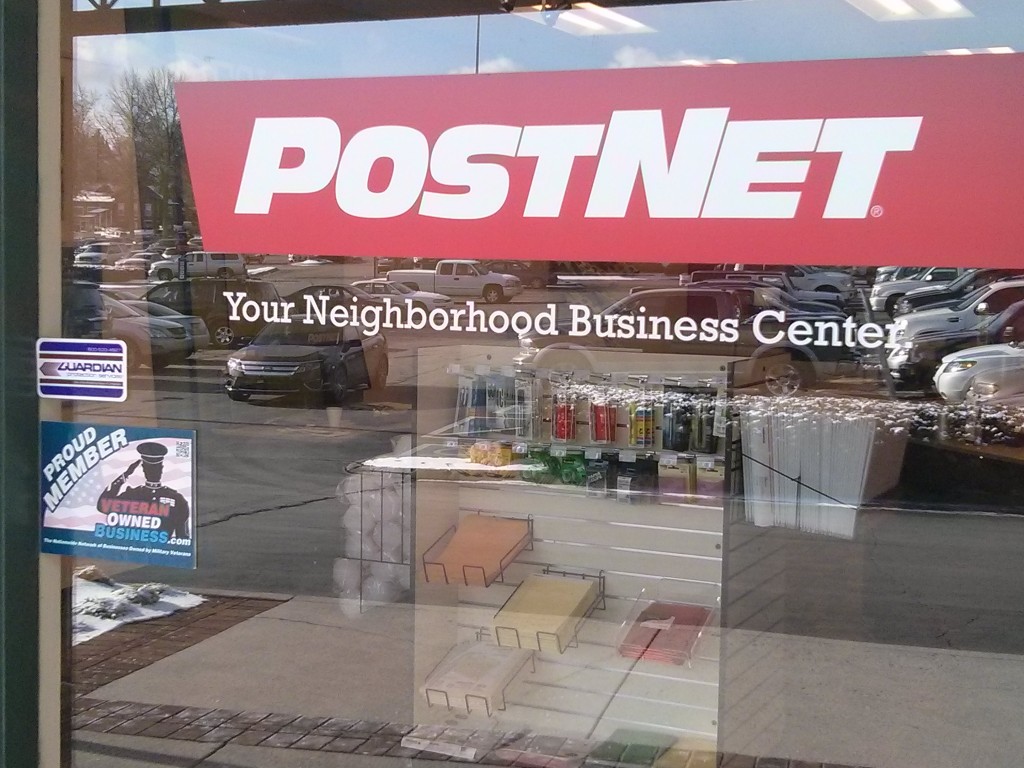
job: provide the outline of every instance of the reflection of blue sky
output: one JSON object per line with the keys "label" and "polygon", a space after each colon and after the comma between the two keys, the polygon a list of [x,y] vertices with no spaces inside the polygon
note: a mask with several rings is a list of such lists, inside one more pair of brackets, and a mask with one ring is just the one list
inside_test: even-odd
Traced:
{"label": "reflection of blue sky", "polygon": [[265,28],[241,28],[83,38],[76,43],[76,80],[88,89],[102,94],[125,70],[169,67],[188,79],[251,79],[383,76],[467,72],[480,71],[583,69],[677,63],[683,59],[761,61],[918,55],[935,50],[1005,46],[1024,51],[1023,0],[960,0],[973,14],[963,18],[892,22],[877,22],[843,0],[739,0],[723,2],[619,8],[655,31],[648,34],[574,36],[515,14],[480,17],[480,46],[477,52],[477,17],[464,17]]}

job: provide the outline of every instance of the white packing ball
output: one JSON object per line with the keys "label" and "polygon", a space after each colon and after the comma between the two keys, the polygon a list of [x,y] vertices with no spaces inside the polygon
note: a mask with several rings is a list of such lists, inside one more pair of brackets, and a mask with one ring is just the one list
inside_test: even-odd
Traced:
{"label": "white packing ball", "polygon": [[357,594],[362,580],[362,563],[356,560],[336,558],[334,568],[334,578],[335,584],[340,592],[344,594],[348,594],[352,593]]}
{"label": "white packing ball", "polygon": [[336,494],[339,498],[344,497],[358,497],[363,488],[362,479],[360,475],[349,475],[339,483],[336,490]]}
{"label": "white packing ball", "polygon": [[372,539],[378,550],[382,548],[382,526],[378,524],[374,526],[366,532],[366,536]]}
{"label": "white packing ball", "polygon": [[389,580],[381,580],[372,576],[365,580],[363,584],[363,599],[370,602],[389,603],[394,602],[398,598],[400,593],[399,589],[395,583]]}
{"label": "white packing ball", "polygon": [[393,437],[391,441],[393,452],[397,454],[407,453],[412,450],[412,434],[402,434]]}
{"label": "white packing ball", "polygon": [[345,535],[343,543],[343,549],[344,555],[348,558],[355,558],[357,559],[362,557],[361,538],[359,535]]}
{"label": "white packing ball", "polygon": [[392,562],[401,562],[403,551],[403,533],[402,526],[394,521],[389,523],[384,523],[380,528],[380,535],[381,547],[383,554],[383,559]]}
{"label": "white packing ball", "polygon": [[381,581],[389,581],[393,582],[397,585],[399,575],[400,567],[392,563],[380,562],[369,563],[369,572],[371,578],[376,578]]}
{"label": "white packing ball", "polygon": [[369,560],[379,560],[381,556],[380,546],[371,538],[364,536],[362,540],[362,558]]}
{"label": "white packing ball", "polygon": [[363,520],[376,522],[380,520],[382,512],[382,496],[380,490],[374,490],[362,494],[359,504],[362,510]]}
{"label": "white packing ball", "polygon": [[398,487],[389,487],[384,489],[382,496],[381,519],[386,522],[397,522],[401,520],[402,510],[402,497]]}
{"label": "white packing ball", "polygon": [[346,617],[350,619],[358,619],[361,614],[360,600],[358,598],[358,593],[352,595],[346,594],[340,597],[338,601],[340,611]]}
{"label": "white packing ball", "polygon": [[343,515],[342,520],[342,526],[346,533],[358,535],[363,525],[361,518],[361,511],[359,505],[354,505],[349,507]]}

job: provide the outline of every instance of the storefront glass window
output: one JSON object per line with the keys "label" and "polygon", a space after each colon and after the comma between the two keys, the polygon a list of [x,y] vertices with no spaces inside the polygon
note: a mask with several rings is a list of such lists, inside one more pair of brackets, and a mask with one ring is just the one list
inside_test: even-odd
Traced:
{"label": "storefront glass window", "polygon": [[[1023,157],[1015,143],[1024,25],[1010,0],[752,0],[639,6],[579,3],[468,16],[434,3],[421,19],[371,2],[362,15],[260,26],[260,3],[238,2],[253,12],[213,29],[202,4],[166,3],[165,32],[112,32],[100,4],[78,3],[65,17],[73,54],[65,104],[64,337],[93,340],[88,365],[127,364],[124,401],[68,400],[60,423],[44,426],[44,546],[75,557],[67,645],[75,766],[115,759],[160,766],[184,755],[198,765],[347,764],[355,755],[531,767],[757,765],[919,766],[1014,765],[1021,750],[1016,703],[1023,689],[1019,576],[1020,342],[1024,302],[1019,223],[1010,206]],[[47,352],[82,378],[96,372],[58,345]],[[122,4],[129,28],[150,4]],[[81,384],[77,396],[116,385]]]}

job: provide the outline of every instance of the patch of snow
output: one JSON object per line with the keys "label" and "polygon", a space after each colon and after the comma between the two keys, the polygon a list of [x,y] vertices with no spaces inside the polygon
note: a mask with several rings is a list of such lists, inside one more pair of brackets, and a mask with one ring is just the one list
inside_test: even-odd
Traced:
{"label": "patch of snow", "polygon": [[83,643],[124,624],[148,620],[169,615],[178,611],[198,606],[205,598],[161,584],[148,584],[136,585],[120,584],[109,579],[91,580],[77,577],[73,579],[72,635],[72,645]]}

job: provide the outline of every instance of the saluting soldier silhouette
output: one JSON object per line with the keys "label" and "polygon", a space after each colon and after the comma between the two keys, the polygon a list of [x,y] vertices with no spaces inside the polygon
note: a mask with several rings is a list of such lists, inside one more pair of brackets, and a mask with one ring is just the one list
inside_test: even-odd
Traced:
{"label": "saluting soldier silhouette", "polygon": [[[137,448],[140,458],[132,463],[125,472],[115,478],[101,494],[97,503],[97,509],[104,512],[104,501],[144,502],[151,504],[167,505],[170,514],[161,518],[160,530],[166,532],[172,537],[191,539],[189,527],[190,518],[188,502],[179,492],[161,483],[164,458],[168,451],[167,446],[154,442],[143,442]],[[145,479],[144,485],[130,486],[122,490],[122,486],[141,464]]]}

